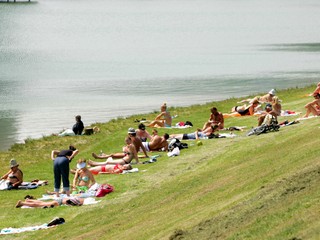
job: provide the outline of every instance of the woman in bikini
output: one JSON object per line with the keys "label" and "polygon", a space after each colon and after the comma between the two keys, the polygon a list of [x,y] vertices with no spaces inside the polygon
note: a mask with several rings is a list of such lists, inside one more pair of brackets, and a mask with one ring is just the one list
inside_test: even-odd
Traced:
{"label": "woman in bikini", "polygon": [[232,109],[232,113],[228,114],[223,114],[224,118],[231,117],[236,117],[250,115],[250,116],[254,115],[255,111],[255,110],[258,106],[259,105],[259,101],[258,100],[254,100],[250,105],[237,106],[233,108]]}
{"label": "woman in bikini", "polygon": [[118,164],[114,165],[115,164],[104,164],[106,165],[96,166],[89,169],[90,170],[92,174],[119,174],[123,172],[125,170],[131,170],[132,168],[133,167],[129,164],[126,164],[122,165]]}
{"label": "woman in bikini", "polygon": [[7,189],[9,190],[13,189],[17,189],[21,184],[23,181],[23,175],[22,171],[18,168],[19,164],[17,163],[15,159],[11,159],[10,164],[10,169],[6,174],[1,177],[1,179],[6,180],[7,185],[8,185]]}
{"label": "woman in bikini", "polygon": [[[112,154],[107,158],[106,162],[96,162],[89,160],[88,163],[91,166],[103,166],[108,164],[112,164],[114,165],[119,164],[121,165],[130,164],[133,159],[135,159],[137,164],[138,163],[139,163],[137,152],[135,147],[132,142],[132,140],[130,137],[126,137],[125,140],[126,145],[123,148],[123,153],[120,154],[120,153],[116,155],[122,155],[122,158],[120,159],[115,160],[111,157],[115,156]],[[100,159],[101,157],[94,155],[92,155],[96,158]],[[104,156],[103,157],[104,158],[106,158],[108,155]]]}
{"label": "woman in bikini", "polygon": [[96,182],[92,173],[86,166],[86,160],[82,159],[79,159],[77,163],[77,169],[75,172],[75,174],[72,187],[73,191],[77,193],[85,192]]}
{"label": "woman in bikini", "polygon": [[161,107],[161,113],[156,117],[154,121],[153,121],[147,126],[150,127],[171,127],[172,123],[172,118],[170,114],[171,113],[167,111],[167,106],[165,102]]}

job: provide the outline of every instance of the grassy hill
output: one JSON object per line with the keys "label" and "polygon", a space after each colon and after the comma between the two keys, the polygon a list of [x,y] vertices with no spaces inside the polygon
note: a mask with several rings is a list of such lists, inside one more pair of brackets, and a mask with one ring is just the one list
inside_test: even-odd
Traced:
{"label": "grassy hill", "polygon": [[[128,127],[137,127],[136,118],[154,119],[155,113],[116,119],[106,123],[96,123],[102,129],[99,134],[88,136],[59,138],[55,136],[50,136],[37,140],[28,139],[26,144],[16,144],[9,151],[0,153],[1,172],[5,173],[8,169],[9,160],[13,157],[17,159],[27,181],[37,178],[49,180],[49,185],[34,190],[0,191],[0,208],[2,213],[0,217],[0,228],[11,227],[23,227],[44,224],[56,216],[65,218],[66,223],[55,228],[1,237],[8,240],[14,237],[21,239],[293,239],[320,239],[320,192],[319,131],[319,118],[308,119],[294,125],[281,128],[279,132],[247,137],[245,132],[236,132],[236,138],[204,140],[202,146],[197,146],[194,141],[188,141],[189,149],[182,150],[180,156],[169,159],[164,152],[156,163],[134,166],[139,168],[139,173],[120,175],[96,176],[98,183],[109,183],[115,187],[115,191],[103,198],[99,204],[79,207],[61,207],[50,209],[14,209],[16,201],[29,194],[39,197],[47,190],[53,190],[53,174],[50,150],[66,148],[72,142],[80,149],[79,157],[90,159],[92,153],[102,150],[106,153],[117,152],[121,150]],[[181,108],[170,108],[171,114],[179,116],[173,122],[190,120],[195,126],[191,129],[160,129],[159,134],[192,132],[209,118],[209,108],[216,105],[221,112],[228,112],[239,99],[229,99],[224,101]],[[313,98],[305,96],[316,87],[311,86],[303,89],[294,88],[277,92],[284,109],[304,112],[304,105]],[[227,118],[225,126],[248,126],[247,131],[258,123],[256,117]],[[280,117],[278,121],[293,120],[298,117]],[[75,167],[76,159],[71,163],[71,167]]]}

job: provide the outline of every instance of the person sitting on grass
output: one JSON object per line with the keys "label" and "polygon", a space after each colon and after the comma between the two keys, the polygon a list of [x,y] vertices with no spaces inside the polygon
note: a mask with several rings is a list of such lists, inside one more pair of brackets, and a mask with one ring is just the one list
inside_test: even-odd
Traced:
{"label": "person sitting on grass", "polygon": [[143,142],[144,148],[145,146],[146,151],[161,151],[163,149],[165,151],[169,150],[168,149],[168,144],[167,140],[169,139],[169,135],[166,133],[162,136],[164,137],[157,136],[159,135],[154,135],[154,136],[150,142]]}
{"label": "person sitting on grass", "polygon": [[211,112],[209,120],[205,123],[202,129],[203,131],[212,125],[218,125],[219,127],[219,129],[224,129],[224,120],[223,115],[220,111],[219,113],[216,107],[212,107],[210,110]]}
{"label": "person sitting on grass", "polygon": [[314,93],[309,94],[309,96],[314,96],[318,94],[320,94],[320,81],[317,85],[316,89],[312,92]]}
{"label": "person sitting on grass", "polygon": [[51,208],[63,205],[72,206],[79,206],[83,205],[84,201],[84,199],[83,198],[75,197],[67,197],[65,198],[59,198],[55,200],[49,201],[44,201],[33,199],[26,198],[25,201],[23,201],[19,200],[16,205],[16,206],[14,207],[19,208],[23,206],[38,208]]}
{"label": "person sitting on grass", "polygon": [[153,121],[148,125],[146,126],[151,127],[171,127],[172,123],[172,118],[170,114],[171,113],[167,111],[167,106],[165,102],[161,107],[160,109],[161,113],[156,117],[154,121]]}
{"label": "person sitting on grass", "polygon": [[75,171],[75,175],[73,181],[72,188],[74,192],[72,193],[83,193],[87,191],[92,185],[96,183],[95,179],[91,172],[86,166],[86,160],[82,159],[79,159],[77,163],[77,170]]}
{"label": "person sitting on grass", "polygon": [[[123,148],[123,153],[117,153],[106,155],[107,154],[98,155],[94,153],[92,153],[92,156],[96,159],[107,159],[106,164],[118,164],[122,165],[131,163],[132,160],[135,159],[137,164],[138,163],[139,163],[137,152],[135,147],[132,142],[132,140],[130,137],[126,137],[125,140],[126,145]],[[89,159],[88,163],[90,166],[94,166],[93,164],[94,162],[90,160]],[[118,160],[113,160],[113,158],[120,159]]]}
{"label": "person sitting on grass", "polygon": [[118,164],[114,165],[115,164],[108,164],[105,162],[95,162],[91,161],[90,164],[95,167],[92,167],[88,170],[93,174],[119,174],[123,172],[125,170],[131,170],[132,168],[133,167],[129,164],[126,164],[122,165]]}
{"label": "person sitting on grass", "polygon": [[138,129],[136,131],[136,137],[139,138],[142,142],[146,142],[148,138],[149,139],[151,140],[152,138],[151,136],[146,129],[145,125],[142,123],[141,122],[138,126]]}
{"label": "person sitting on grass", "polygon": [[213,138],[219,136],[213,133],[218,130],[219,126],[218,125],[214,125],[209,127],[203,131],[200,129],[192,133],[176,134],[174,134],[170,135],[170,138],[175,138],[181,140],[193,140],[204,139],[208,139]]}
{"label": "person sitting on grass", "polygon": [[302,117],[306,118],[309,117],[310,114],[313,114],[315,116],[320,116],[320,94],[319,93],[315,95],[314,96],[314,100],[311,102],[310,102],[305,105],[306,110],[306,114]]}
{"label": "person sitting on grass", "polygon": [[5,183],[5,189],[9,190],[14,189],[18,189],[18,188],[21,184],[23,181],[23,174],[22,172],[19,168],[18,169],[19,165],[15,159],[11,159],[10,162],[10,169],[6,174],[1,177],[1,179],[6,180]]}

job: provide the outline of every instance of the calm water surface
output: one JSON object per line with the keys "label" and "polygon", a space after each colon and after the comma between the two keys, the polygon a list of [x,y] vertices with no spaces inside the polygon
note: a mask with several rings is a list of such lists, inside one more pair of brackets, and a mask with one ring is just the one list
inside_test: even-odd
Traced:
{"label": "calm water surface", "polygon": [[160,0],[152,1],[130,0],[126,1],[104,0],[89,1],[85,0],[55,0],[45,1],[39,0],[32,3],[0,3],[0,149],[7,149],[13,142],[21,142],[28,137],[36,138],[71,127],[74,122],[74,116],[80,113],[86,125],[96,122],[104,122],[116,117],[157,110],[164,101],[170,106],[181,106],[268,91],[272,88],[283,88],[307,85],[319,81],[320,65],[320,2],[315,0],[273,0],[263,1],[245,0],[241,1],[233,0],[224,1],[220,0]]}

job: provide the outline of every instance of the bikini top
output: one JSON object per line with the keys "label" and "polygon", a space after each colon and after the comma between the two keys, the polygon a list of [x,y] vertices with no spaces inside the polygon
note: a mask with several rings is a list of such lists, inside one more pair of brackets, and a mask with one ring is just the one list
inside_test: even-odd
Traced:
{"label": "bikini top", "polygon": [[116,164],[114,167],[114,171],[119,169],[121,174],[123,172],[123,170],[119,168],[120,164]]}
{"label": "bikini top", "polygon": [[79,176],[78,180],[81,181],[88,182],[89,181],[89,177],[88,176],[84,176],[84,177]]}

